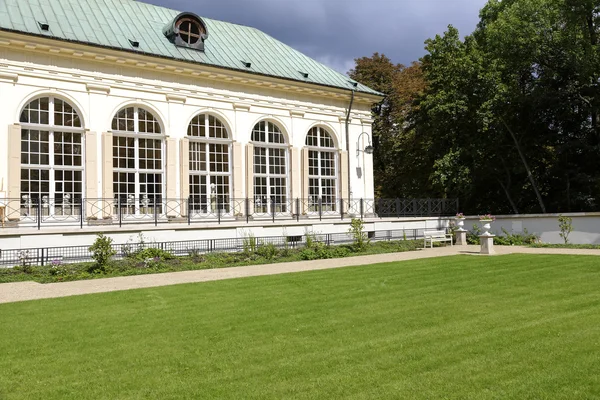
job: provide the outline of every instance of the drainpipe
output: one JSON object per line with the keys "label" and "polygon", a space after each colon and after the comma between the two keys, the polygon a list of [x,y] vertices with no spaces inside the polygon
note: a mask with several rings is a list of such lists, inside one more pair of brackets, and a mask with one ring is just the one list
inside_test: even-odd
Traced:
{"label": "drainpipe", "polygon": [[[352,109],[354,98],[355,93],[355,89],[352,89],[351,94],[351,98],[349,106],[346,117],[345,125],[346,135],[346,143],[347,157],[348,163],[347,161],[348,189],[348,194],[349,198],[347,199],[351,202],[352,195],[351,180],[350,159],[351,161],[350,152],[350,141],[349,124],[350,116]],[[353,83],[355,86],[357,85]]]}

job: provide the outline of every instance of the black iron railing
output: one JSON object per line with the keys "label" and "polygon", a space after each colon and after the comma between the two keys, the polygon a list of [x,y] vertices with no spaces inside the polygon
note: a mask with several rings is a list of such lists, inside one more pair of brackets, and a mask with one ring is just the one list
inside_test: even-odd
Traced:
{"label": "black iron railing", "polygon": [[[204,239],[183,241],[161,242],[148,241],[140,243],[115,244],[111,246],[115,251],[114,259],[121,259],[134,252],[149,248],[159,248],[169,252],[176,256],[189,256],[201,254],[220,252],[238,252],[243,251],[245,242],[248,238],[238,237],[236,238]],[[1,249],[0,254],[0,267],[12,267],[22,265],[55,265],[93,261],[89,246],[65,246],[63,247],[47,247],[16,249]],[[253,239],[256,246],[272,244],[279,248],[300,248],[306,245],[309,234],[312,240],[331,245],[345,244],[354,242],[352,235],[346,232],[325,234],[319,233],[309,233],[304,235],[257,237]],[[367,231],[370,241],[411,240],[423,239],[425,228],[415,229]],[[438,227],[437,230],[444,230],[444,227]]]}
{"label": "black iron railing", "polygon": [[252,220],[289,220],[314,219],[387,218],[452,216],[458,212],[458,199],[342,199],[313,197],[309,198],[262,197],[237,199],[226,196],[194,196],[187,198],[166,198],[159,196],[136,198],[130,196],[113,198],[64,198],[58,199],[46,198],[0,199],[0,217],[4,227],[36,227],[40,229],[45,226],[78,225],[82,228],[89,225],[109,225],[122,227],[124,224],[143,223],[156,225],[166,223],[182,223],[217,222],[239,220],[248,223]]}

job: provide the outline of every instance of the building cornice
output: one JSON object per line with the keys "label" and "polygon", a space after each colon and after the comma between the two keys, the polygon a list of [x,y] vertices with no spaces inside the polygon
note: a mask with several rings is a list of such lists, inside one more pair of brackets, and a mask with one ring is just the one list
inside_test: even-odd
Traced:
{"label": "building cornice", "polygon": [[18,75],[19,74],[0,71],[0,81],[6,81],[10,82],[15,83],[18,81]]}
{"label": "building cornice", "polygon": [[[287,92],[293,92],[320,97],[349,101],[351,96],[351,91],[333,87],[295,81],[215,67],[120,51],[107,48],[97,47],[11,32],[0,31],[0,46],[18,49],[25,51],[45,53],[80,60],[84,60],[101,63],[118,64],[134,68],[184,76],[228,83],[233,83],[260,88],[265,88]],[[355,91],[355,103],[371,104],[381,101],[380,96]]]}

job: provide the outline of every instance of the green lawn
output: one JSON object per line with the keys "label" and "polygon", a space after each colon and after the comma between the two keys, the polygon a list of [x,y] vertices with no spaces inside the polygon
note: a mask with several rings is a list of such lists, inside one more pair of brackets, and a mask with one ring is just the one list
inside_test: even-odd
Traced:
{"label": "green lawn", "polygon": [[600,257],[586,256],[511,255],[494,257],[460,256],[273,276],[241,279],[0,305],[0,400],[10,399],[447,399],[600,399]]}

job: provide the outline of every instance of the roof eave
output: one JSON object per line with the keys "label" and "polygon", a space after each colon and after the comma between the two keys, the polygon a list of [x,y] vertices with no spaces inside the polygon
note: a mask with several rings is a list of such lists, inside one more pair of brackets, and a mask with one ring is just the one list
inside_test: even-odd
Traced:
{"label": "roof eave", "polygon": [[211,68],[227,70],[245,74],[268,77],[293,82],[304,85],[312,85],[350,92],[354,91],[368,98],[372,98],[374,102],[380,102],[384,95],[375,91],[371,92],[349,87],[345,88],[340,86],[330,85],[317,82],[308,82],[304,80],[297,79],[262,73],[254,71],[250,71],[211,64],[165,56],[153,53],[145,52],[142,50],[126,49],[121,47],[101,45],[96,43],[73,40],[46,35],[20,31],[3,27],[0,27],[0,31],[7,32],[19,35],[41,38],[52,41],[64,42],[104,49],[120,52],[139,55],[189,64],[203,66]]}

